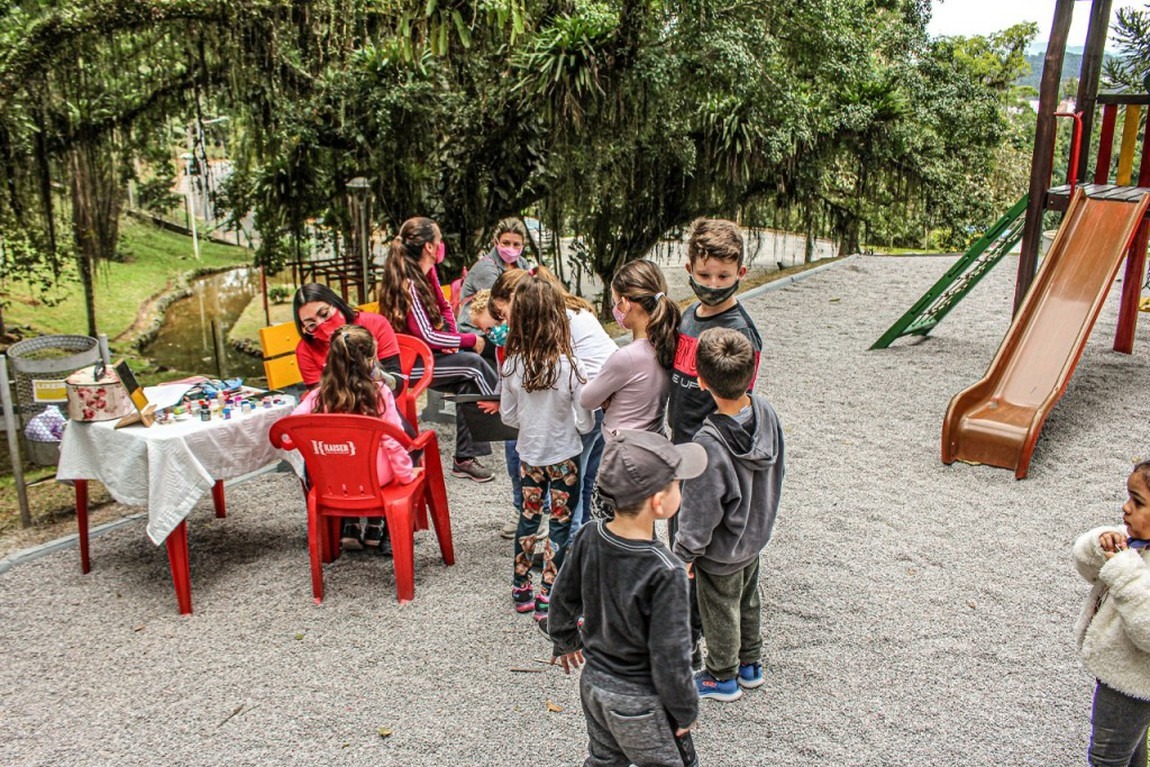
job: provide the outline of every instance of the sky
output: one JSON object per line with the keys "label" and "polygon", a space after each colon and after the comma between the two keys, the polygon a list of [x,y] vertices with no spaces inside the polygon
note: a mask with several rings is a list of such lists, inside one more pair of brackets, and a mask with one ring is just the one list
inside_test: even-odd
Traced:
{"label": "sky", "polygon": [[[1039,33],[1036,40],[1044,49],[1049,36],[1056,0],[935,0],[932,4],[932,18],[927,30],[932,36],[973,35],[983,35],[1002,30],[1020,22],[1033,21],[1039,24]],[[1085,42],[1091,4],[1088,0],[1078,0],[1075,5],[1067,46],[1082,46]],[[1148,1],[1112,0],[1112,21],[1119,8],[1145,8]],[[1113,49],[1112,39],[1108,39],[1107,48]]]}

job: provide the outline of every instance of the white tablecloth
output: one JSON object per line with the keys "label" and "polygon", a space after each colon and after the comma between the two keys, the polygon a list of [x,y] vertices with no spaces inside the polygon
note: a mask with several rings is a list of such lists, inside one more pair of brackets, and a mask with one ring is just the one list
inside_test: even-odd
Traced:
{"label": "white tablecloth", "polygon": [[187,420],[148,428],[138,425],[116,430],[113,421],[88,423],[70,422],[64,432],[56,479],[61,480],[92,479],[102,482],[114,498],[123,504],[148,507],[147,535],[157,545],[162,544],[216,481],[238,477],[280,460],[284,453],[273,448],[268,438],[269,429],[276,420],[291,413],[295,402],[287,397],[285,404],[269,408],[260,408],[229,420],[215,419],[209,422]]}

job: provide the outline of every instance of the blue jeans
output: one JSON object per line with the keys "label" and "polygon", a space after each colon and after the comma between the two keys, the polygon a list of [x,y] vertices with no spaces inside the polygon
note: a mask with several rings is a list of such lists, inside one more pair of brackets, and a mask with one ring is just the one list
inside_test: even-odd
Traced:
{"label": "blue jeans", "polygon": [[580,473],[582,481],[582,489],[577,503],[572,513],[570,540],[572,540],[579,529],[590,517],[591,499],[604,446],[604,438],[602,432],[603,410],[595,410],[595,425],[592,431],[582,436],[583,448],[580,459]]}
{"label": "blue jeans", "polygon": [[520,475],[520,460],[517,451],[517,441],[513,440],[504,441],[506,466],[512,486],[513,504],[518,514],[522,512],[523,500],[522,487]]}
{"label": "blue jeans", "polygon": [[1099,681],[1096,686],[1093,704],[1091,740],[1089,750],[1089,762],[1092,767],[1147,767],[1147,732],[1150,725],[1150,701],[1133,698],[1111,688]]}

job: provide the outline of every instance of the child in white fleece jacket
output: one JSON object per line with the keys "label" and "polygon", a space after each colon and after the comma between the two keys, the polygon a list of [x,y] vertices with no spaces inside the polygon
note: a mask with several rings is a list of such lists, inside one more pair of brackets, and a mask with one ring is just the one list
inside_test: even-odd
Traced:
{"label": "child in white fleece jacket", "polygon": [[1100,527],[1081,535],[1074,545],[1073,554],[1076,570],[1094,586],[1076,627],[1077,641],[1084,665],[1096,678],[1089,757],[1091,765],[1147,765],[1147,731],[1150,726],[1150,549],[1145,548],[1150,542],[1150,460],[1137,465],[1127,480],[1128,498],[1122,507],[1124,527]]}

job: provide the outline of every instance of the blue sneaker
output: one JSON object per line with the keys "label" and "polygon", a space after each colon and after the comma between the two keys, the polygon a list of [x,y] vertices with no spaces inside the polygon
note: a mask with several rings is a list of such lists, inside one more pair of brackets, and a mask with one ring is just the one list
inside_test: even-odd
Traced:
{"label": "blue sneaker", "polygon": [[704,670],[695,677],[696,688],[700,699],[711,699],[723,702],[730,702],[736,700],[742,696],[742,690],[736,679],[719,680],[708,671]]}
{"label": "blue sneaker", "polygon": [[737,678],[737,682],[740,687],[746,689],[753,689],[760,686],[765,682],[762,669],[762,664],[757,662],[746,664],[740,664]]}

